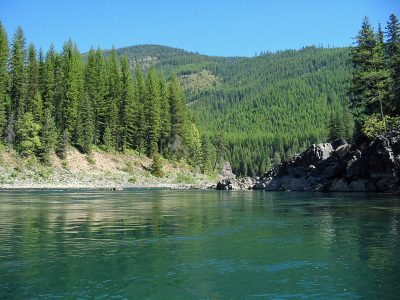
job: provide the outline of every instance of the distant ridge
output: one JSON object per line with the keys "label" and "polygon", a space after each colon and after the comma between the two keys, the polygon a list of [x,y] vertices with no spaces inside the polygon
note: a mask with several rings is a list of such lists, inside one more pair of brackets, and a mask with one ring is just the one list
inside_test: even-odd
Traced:
{"label": "distant ridge", "polygon": [[[346,118],[343,105],[347,98],[345,81],[351,69],[348,63],[348,48],[322,48],[313,46],[305,47],[299,50],[287,50],[268,53],[253,57],[224,57],[203,55],[177,48],[159,45],[138,45],[116,49],[117,55],[127,55],[132,68],[137,64],[146,69],[154,65],[168,77],[172,72],[179,76],[188,102],[200,127],[211,137],[223,132],[226,140],[227,152],[226,158],[232,162],[235,173],[251,175],[261,174],[270,164],[289,157],[305,148],[311,143],[325,141],[327,133],[327,123],[332,112]],[[111,50],[105,50],[106,56]]]}

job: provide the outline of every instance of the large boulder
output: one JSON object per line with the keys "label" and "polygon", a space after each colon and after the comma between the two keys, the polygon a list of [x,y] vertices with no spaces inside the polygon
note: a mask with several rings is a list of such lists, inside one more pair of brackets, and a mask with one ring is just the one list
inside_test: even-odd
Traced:
{"label": "large boulder", "polygon": [[236,177],[237,176],[233,173],[232,168],[229,162],[224,162],[222,166],[221,176],[225,179],[235,179]]}
{"label": "large boulder", "polygon": [[224,179],[220,180],[217,184],[216,189],[221,190],[247,190],[252,189],[256,182],[256,178],[246,177],[245,178],[235,179],[237,178]]}

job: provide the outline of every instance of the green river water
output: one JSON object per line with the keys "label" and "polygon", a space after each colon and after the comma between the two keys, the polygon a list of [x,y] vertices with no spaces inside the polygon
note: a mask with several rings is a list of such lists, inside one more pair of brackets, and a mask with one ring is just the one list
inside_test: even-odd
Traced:
{"label": "green river water", "polygon": [[92,190],[48,191],[0,191],[0,299],[303,299],[400,299],[400,198],[392,195],[240,192],[189,190],[133,189],[119,192]]}

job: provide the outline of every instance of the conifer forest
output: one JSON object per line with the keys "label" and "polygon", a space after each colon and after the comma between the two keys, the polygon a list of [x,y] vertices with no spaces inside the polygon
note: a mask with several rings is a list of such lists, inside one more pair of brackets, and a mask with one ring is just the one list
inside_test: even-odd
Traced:
{"label": "conifer forest", "polygon": [[136,152],[153,158],[158,161],[160,157],[185,161],[203,173],[215,170],[224,159],[231,162],[235,174],[242,176],[253,176],[262,174],[274,164],[289,158],[314,143],[343,138],[350,141],[374,134],[380,128],[395,125],[400,111],[400,33],[398,18],[392,14],[386,24],[375,30],[365,17],[353,48],[327,48],[312,46],[300,49],[257,54],[253,57],[224,57],[208,56],[175,48],[155,45],[144,45],[110,50],[92,49],[87,53],[80,53],[73,41],[68,39],[59,52],[52,46],[46,51],[35,48],[34,44],[26,45],[26,38],[22,28],[18,28],[10,39],[7,34],[6,29],[0,24],[0,130],[3,144],[16,149],[21,156],[35,155],[44,163],[48,162],[51,152],[63,157],[68,146],[72,145],[85,154],[98,147],[106,151]]}

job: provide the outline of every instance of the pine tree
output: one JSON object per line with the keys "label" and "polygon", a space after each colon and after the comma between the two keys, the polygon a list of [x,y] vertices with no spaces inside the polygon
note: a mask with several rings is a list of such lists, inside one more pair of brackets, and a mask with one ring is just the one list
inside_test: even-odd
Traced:
{"label": "pine tree", "polygon": [[64,130],[59,137],[57,142],[56,153],[59,158],[64,159],[66,158],[68,146],[70,141],[69,134],[67,130]]}
{"label": "pine tree", "polygon": [[121,98],[119,110],[119,118],[120,124],[119,128],[121,140],[120,141],[120,149],[123,150],[125,149],[127,145],[131,145],[132,143],[134,133],[132,131],[134,127],[134,111],[135,99],[133,81],[132,75],[127,57],[123,56],[121,64]]}
{"label": "pine tree", "polygon": [[216,145],[216,157],[213,168],[213,171],[215,171],[218,165],[219,166],[221,164],[223,159],[226,152],[226,144],[224,134],[221,132],[217,138]]}
{"label": "pine tree", "polygon": [[14,35],[13,40],[11,52],[10,67],[10,83],[11,109],[14,113],[17,121],[22,117],[26,110],[25,100],[26,90],[25,60],[26,55],[25,42],[25,38],[24,33],[21,27],[18,27]]}
{"label": "pine tree", "polygon": [[72,40],[68,40],[63,46],[62,57],[62,65],[63,75],[62,82],[63,90],[61,102],[61,129],[72,133],[73,141],[76,142],[76,129],[78,113],[78,106],[83,97],[83,70],[82,61],[78,50]]}
{"label": "pine tree", "polygon": [[151,166],[150,167],[151,172],[154,176],[159,177],[163,177],[164,175],[164,173],[162,167],[161,157],[158,153],[154,153],[152,157],[153,157],[153,162]]}
{"label": "pine tree", "polygon": [[210,162],[211,150],[211,144],[209,140],[206,136],[203,135],[201,139],[201,152],[200,167],[200,171],[204,174],[210,169],[210,165],[211,161]]}
{"label": "pine tree", "polygon": [[54,100],[55,92],[55,71],[56,57],[55,50],[53,45],[51,45],[46,55],[46,56],[43,68],[42,88],[43,92],[43,106],[45,110],[49,110],[53,113],[55,98]]}
{"label": "pine tree", "polygon": [[50,159],[50,155],[55,149],[57,142],[57,130],[54,119],[49,108],[44,113],[43,121],[40,133],[40,137],[41,145],[39,153],[39,156],[42,162],[49,163]]}
{"label": "pine tree", "polygon": [[42,48],[39,48],[38,55],[39,76],[39,89],[43,100],[44,84],[43,80],[44,78],[44,74],[45,60],[45,56]]}
{"label": "pine tree", "polygon": [[385,60],[385,47],[383,37],[383,33],[379,24],[378,30],[376,36],[376,43],[372,62],[373,66],[370,77],[374,79],[374,85],[372,93],[375,101],[379,103],[379,110],[382,120],[384,116],[384,109],[386,112],[390,111],[389,94],[389,83],[390,73],[387,67]]}
{"label": "pine tree", "polygon": [[135,134],[134,137],[134,146],[138,151],[139,156],[140,156],[145,146],[145,139],[146,127],[145,118],[144,103],[146,99],[146,89],[144,79],[141,70],[137,64],[135,72],[135,87],[136,87],[135,91],[136,107],[134,123]]}
{"label": "pine tree", "polygon": [[354,127],[354,120],[351,114],[346,110],[344,110],[343,115],[342,121],[343,127],[343,137],[346,141],[351,142],[352,140],[353,133]]}
{"label": "pine tree", "polygon": [[344,132],[343,120],[342,120],[341,116],[337,113],[332,113],[330,117],[329,124],[329,135],[328,139],[331,141],[333,141],[337,139],[344,138],[345,133]]}
{"label": "pine tree", "polygon": [[185,125],[184,144],[185,156],[187,161],[190,165],[194,167],[200,164],[201,158],[200,156],[201,152],[201,145],[200,134],[198,130],[196,125],[193,123],[188,122],[186,126]]}
{"label": "pine tree", "polygon": [[352,105],[358,113],[367,113],[365,114],[379,113],[383,118],[383,109],[385,102],[388,79],[388,71],[385,66],[384,57],[382,35],[380,30],[376,36],[375,35],[367,17],[362,22],[362,27],[356,38],[357,44],[351,51],[351,58],[354,68],[351,77],[351,85],[350,89]]}
{"label": "pine tree", "polygon": [[183,137],[183,128],[186,121],[186,109],[184,100],[183,93],[180,87],[176,76],[173,76],[169,86],[170,107],[171,123],[171,140],[175,140],[179,137]]}
{"label": "pine tree", "polygon": [[166,82],[164,76],[161,76],[159,83],[160,90],[161,120],[160,132],[159,147],[159,152],[162,156],[165,149],[168,145],[171,133],[171,124],[170,107],[168,90]]}
{"label": "pine tree", "polygon": [[21,155],[24,156],[34,155],[41,145],[41,142],[39,137],[39,133],[41,128],[40,124],[35,122],[33,116],[31,112],[27,112],[23,117],[19,119],[17,125],[18,129],[17,133],[18,141],[18,145],[17,147]]}
{"label": "pine tree", "polygon": [[76,143],[80,150],[84,153],[89,153],[94,139],[94,130],[95,132],[93,116],[92,104],[87,95],[80,101],[79,105],[77,121]]}
{"label": "pine tree", "polygon": [[114,140],[111,134],[111,130],[109,126],[107,125],[105,129],[104,136],[104,147],[106,151],[112,151],[110,150],[114,149]]}
{"label": "pine tree", "polygon": [[141,123],[136,119],[138,115],[140,115],[143,113],[138,111],[141,106],[140,106],[136,97],[138,95],[137,91],[136,82],[133,78],[131,72],[127,72],[128,68],[124,66],[123,77],[123,87],[123,97],[127,99],[126,103],[125,116],[125,130],[126,128],[125,137],[125,145],[130,148],[133,149],[137,148],[137,142],[136,140],[140,129]]}
{"label": "pine tree", "polygon": [[114,144],[113,148],[118,148],[120,140],[119,131],[119,110],[121,95],[121,73],[119,61],[115,48],[113,47],[111,54],[107,61],[107,75],[108,85],[107,90],[108,92],[106,97],[107,105],[107,112],[108,118],[107,123],[111,131],[111,135],[114,140],[113,144]]}
{"label": "pine tree", "polygon": [[95,145],[100,143],[104,134],[105,127],[107,122],[107,109],[105,100],[106,92],[106,82],[105,63],[104,58],[100,49],[96,50],[90,49],[85,70],[85,90],[86,96],[90,99],[93,112],[94,131],[95,131],[94,141]]}
{"label": "pine tree", "polygon": [[0,137],[3,137],[4,128],[6,124],[6,112],[8,100],[7,97],[7,85],[8,79],[7,64],[9,48],[7,34],[1,22],[0,23]]}
{"label": "pine tree", "polygon": [[40,123],[42,121],[43,115],[43,104],[41,95],[39,91],[36,91],[32,103],[31,103],[33,115],[36,122]]}
{"label": "pine tree", "polygon": [[393,108],[394,114],[400,115],[400,26],[398,18],[393,14],[391,14],[388,22],[386,28],[386,51],[391,80],[390,89],[390,93],[391,103]]}
{"label": "pine tree", "polygon": [[16,139],[16,133],[15,131],[16,123],[14,115],[14,112],[11,112],[8,117],[8,118],[4,132],[4,142],[10,146],[14,144]]}
{"label": "pine tree", "polygon": [[[40,93],[39,78],[40,80],[39,68],[39,64],[37,58],[36,50],[34,45],[30,43],[28,50],[27,76],[27,80],[26,105],[26,111],[33,113],[35,115],[34,107],[35,97],[41,97]],[[35,121],[41,121],[40,119]]]}
{"label": "pine tree", "polygon": [[158,152],[158,147],[157,147],[160,135],[161,117],[160,95],[159,84],[155,68],[151,68],[147,77],[146,84],[146,92],[147,90],[145,105],[144,109],[145,113],[146,129],[146,143],[147,153],[150,157],[153,153]]}

